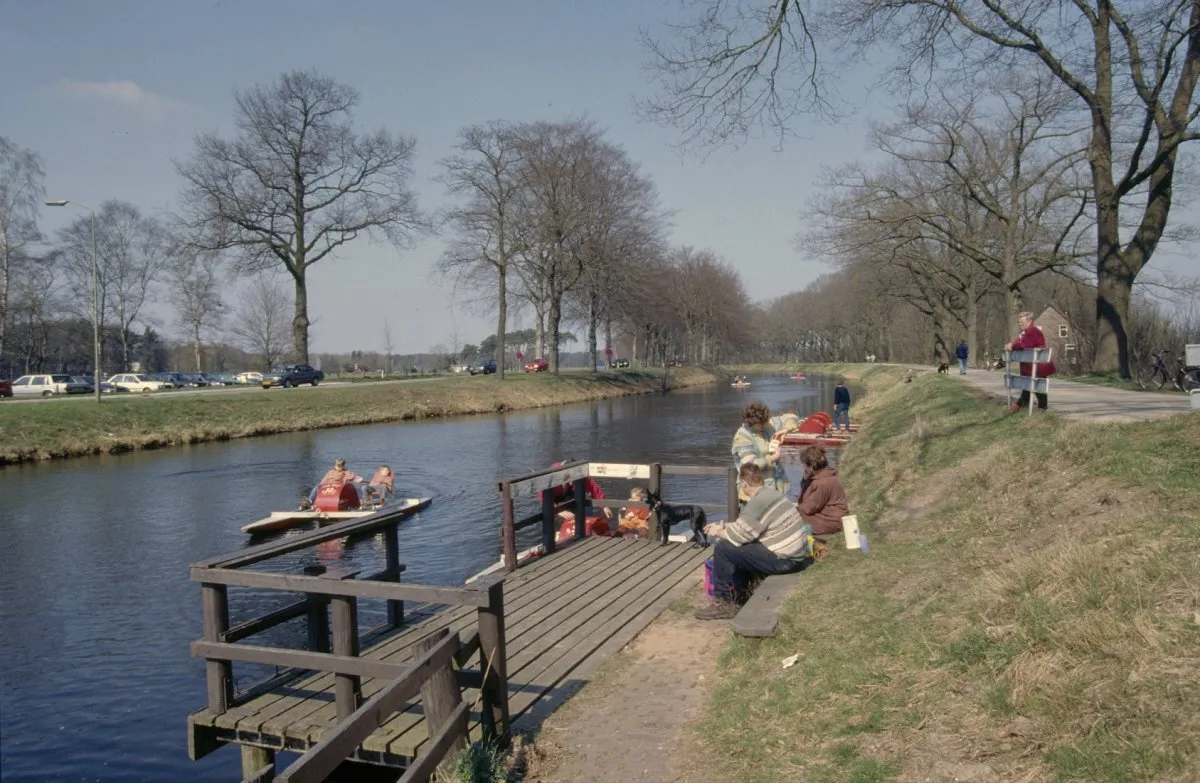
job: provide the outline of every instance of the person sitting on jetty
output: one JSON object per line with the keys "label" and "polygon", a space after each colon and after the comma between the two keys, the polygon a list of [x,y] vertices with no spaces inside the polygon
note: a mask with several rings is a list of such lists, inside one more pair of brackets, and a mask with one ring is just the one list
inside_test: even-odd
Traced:
{"label": "person sitting on jetty", "polygon": [[[635,538],[650,539],[650,519],[651,510],[647,508],[622,508],[618,525],[618,534],[625,538]],[[648,493],[643,487],[635,487],[631,490],[629,500],[635,502],[648,503]]]}
{"label": "person sitting on jetty", "polygon": [[388,465],[384,464],[377,469],[367,484],[366,493],[368,500],[372,502],[382,504],[394,493],[394,474]]}
{"label": "person sitting on jetty", "polygon": [[316,495],[320,487],[324,485],[338,485],[350,482],[360,483],[364,481],[363,477],[347,469],[345,459],[340,457],[335,460],[334,466],[331,470],[327,471],[318,483],[310,492],[307,498],[307,507],[302,500],[301,509],[311,508],[316,499]]}
{"label": "person sitting on jetty", "polygon": [[733,523],[712,523],[705,527],[705,534],[717,539],[714,546],[712,575],[715,603],[696,611],[695,617],[702,620],[734,618],[739,609],[734,584],[751,584],[756,578],[800,571],[812,562],[811,529],[803,520],[797,508],[778,490],[764,486],[764,473],[757,464],[747,463],[739,469],[739,479],[750,499]]}
{"label": "person sitting on jetty", "polygon": [[[567,482],[552,489],[553,502],[557,505],[574,498],[573,482]],[[585,500],[602,500],[605,496],[603,490],[594,480],[589,477],[585,479]],[[550,468],[557,468],[574,461],[569,458],[552,463]],[[605,507],[603,511],[605,517],[611,519],[613,514],[612,509]],[[539,500],[543,497],[544,493],[539,491]],[[572,513],[571,518],[574,518]]]}
{"label": "person sitting on jetty", "polygon": [[[748,464],[754,464],[760,468],[764,476],[765,486],[786,495],[789,488],[789,480],[784,465],[780,462],[779,439],[799,417],[794,414],[784,414],[773,419],[766,404],[760,401],[751,401],[742,411],[742,425],[735,433],[732,444],[732,453],[735,458],[735,466],[739,468]],[[739,497],[747,497],[743,489]]]}
{"label": "person sitting on jetty", "polygon": [[803,519],[811,528],[814,536],[826,536],[843,530],[842,518],[849,515],[848,499],[834,469],[829,466],[825,447],[813,445],[805,448],[799,455],[805,471],[797,507]]}

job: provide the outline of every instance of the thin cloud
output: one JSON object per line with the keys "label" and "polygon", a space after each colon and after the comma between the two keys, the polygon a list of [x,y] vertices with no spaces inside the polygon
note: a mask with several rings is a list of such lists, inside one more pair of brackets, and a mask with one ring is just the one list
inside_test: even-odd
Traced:
{"label": "thin cloud", "polygon": [[90,99],[124,107],[156,119],[160,119],[192,109],[187,104],[170,99],[145,89],[134,82],[127,80],[95,82],[65,79],[58,82],[58,88],[69,95]]}

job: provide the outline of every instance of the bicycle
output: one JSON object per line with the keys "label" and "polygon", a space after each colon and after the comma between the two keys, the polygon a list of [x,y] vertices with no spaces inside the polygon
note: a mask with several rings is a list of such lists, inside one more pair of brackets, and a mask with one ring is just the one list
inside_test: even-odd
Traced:
{"label": "bicycle", "polygon": [[1155,361],[1154,365],[1149,372],[1139,375],[1137,379],[1139,384],[1143,389],[1152,386],[1157,390],[1161,390],[1172,379],[1164,361],[1162,355],[1165,351],[1152,352],[1151,355]]}

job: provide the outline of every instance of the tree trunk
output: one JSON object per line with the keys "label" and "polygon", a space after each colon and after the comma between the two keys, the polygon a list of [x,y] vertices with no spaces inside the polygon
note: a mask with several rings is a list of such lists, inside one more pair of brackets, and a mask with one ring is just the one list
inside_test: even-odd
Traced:
{"label": "tree trunk", "polygon": [[975,281],[968,282],[966,297],[966,319],[968,354],[974,362],[974,366],[978,366],[978,324],[979,308],[975,288]]}
{"label": "tree trunk", "polygon": [[193,346],[196,372],[202,372],[202,347],[200,331],[200,323],[193,323]]}
{"label": "tree trunk", "polygon": [[1128,341],[1125,325],[1128,321],[1131,301],[1133,277],[1125,272],[1122,264],[1105,264],[1103,260],[1097,264],[1097,295],[1096,304],[1097,326],[1097,339],[1094,368],[1098,372],[1119,372],[1120,376],[1127,379],[1131,377],[1128,356]]}
{"label": "tree trunk", "polygon": [[588,344],[588,348],[590,365],[590,371],[595,373],[598,362],[597,338],[598,328],[598,297],[594,292],[589,294]]}
{"label": "tree trunk", "polygon": [[547,317],[547,330],[549,334],[549,342],[546,359],[548,363],[548,368],[551,373],[557,376],[559,372],[559,333],[561,318],[561,298],[557,296],[552,296]]}
{"label": "tree trunk", "polygon": [[494,356],[496,364],[496,372],[498,379],[503,380],[504,376],[507,308],[506,269],[503,265],[498,269],[498,322],[496,334],[496,344]]}
{"label": "tree trunk", "polygon": [[294,315],[292,325],[295,359],[296,363],[309,364],[308,328],[310,323],[307,314],[307,292],[304,271],[293,272],[295,288]]}

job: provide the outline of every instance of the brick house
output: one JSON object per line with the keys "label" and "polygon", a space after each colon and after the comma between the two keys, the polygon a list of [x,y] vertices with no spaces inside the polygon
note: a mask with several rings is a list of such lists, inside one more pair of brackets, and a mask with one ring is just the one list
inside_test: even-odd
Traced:
{"label": "brick house", "polygon": [[1036,317],[1035,322],[1042,330],[1045,337],[1047,346],[1053,349],[1052,359],[1059,369],[1066,372],[1078,372],[1079,360],[1074,327],[1062,312],[1049,305],[1041,314]]}

